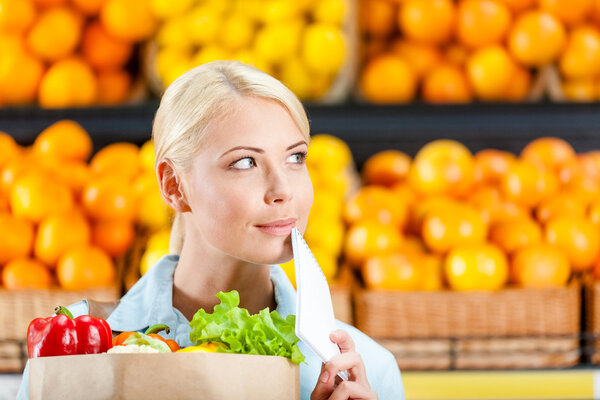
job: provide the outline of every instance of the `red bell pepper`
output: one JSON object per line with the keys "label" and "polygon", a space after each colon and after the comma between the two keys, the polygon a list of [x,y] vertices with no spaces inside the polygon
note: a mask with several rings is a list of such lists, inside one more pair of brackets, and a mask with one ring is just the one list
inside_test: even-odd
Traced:
{"label": "red bell pepper", "polygon": [[[157,333],[163,330],[169,335],[170,330],[169,326],[165,324],[157,324],[151,326],[143,333],[155,339],[160,340],[168,345],[172,352],[174,352],[180,349],[179,345],[174,340],[170,339],[165,339]],[[113,338],[113,346],[123,345],[126,340],[136,332],[122,332],[117,336]]]}
{"label": "red bell pepper", "polygon": [[103,319],[84,315],[74,318],[70,311],[64,307],[60,306],[55,309],[56,316],[45,318],[36,318],[29,324],[27,332],[27,343],[29,358],[81,354],[92,354],[105,352],[112,347],[112,332],[107,322]]}

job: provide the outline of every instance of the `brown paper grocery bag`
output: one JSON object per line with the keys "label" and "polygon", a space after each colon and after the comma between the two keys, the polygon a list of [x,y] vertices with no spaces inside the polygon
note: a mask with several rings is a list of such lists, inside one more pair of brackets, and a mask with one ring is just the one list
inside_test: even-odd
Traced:
{"label": "brown paper grocery bag", "polygon": [[84,399],[88,400],[97,399],[214,399],[233,400],[300,399],[299,367],[284,357],[213,353],[167,353],[163,354],[102,354],[46,357],[30,359],[30,399]]}

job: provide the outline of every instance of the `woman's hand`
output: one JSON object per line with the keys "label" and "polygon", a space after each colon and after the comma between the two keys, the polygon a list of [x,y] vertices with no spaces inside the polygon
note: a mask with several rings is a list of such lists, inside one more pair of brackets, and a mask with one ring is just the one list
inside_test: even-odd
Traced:
{"label": "woman's hand", "polygon": [[[319,379],[311,395],[311,400],[338,400],[357,399],[372,400],[377,399],[377,394],[371,390],[366,375],[366,371],[361,356],[355,350],[355,346],[353,341],[348,333],[342,330],[336,330],[330,335],[330,339],[340,347],[341,354],[333,358],[325,364],[323,364]],[[338,372],[346,370],[349,372],[349,381],[343,381],[337,376]]]}

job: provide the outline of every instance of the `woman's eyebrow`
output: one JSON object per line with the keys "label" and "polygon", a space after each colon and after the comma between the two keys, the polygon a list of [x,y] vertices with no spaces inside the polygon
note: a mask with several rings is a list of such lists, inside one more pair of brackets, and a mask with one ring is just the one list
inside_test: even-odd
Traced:
{"label": "woman's eyebrow", "polygon": [[230,149],[223,153],[220,157],[221,158],[227,154],[234,151],[239,150],[248,150],[253,151],[259,153],[264,153],[264,150],[259,148],[244,146],[237,146]]}
{"label": "woman's eyebrow", "polygon": [[287,151],[292,149],[303,144],[306,145],[306,141],[302,140],[288,147],[286,150]]}

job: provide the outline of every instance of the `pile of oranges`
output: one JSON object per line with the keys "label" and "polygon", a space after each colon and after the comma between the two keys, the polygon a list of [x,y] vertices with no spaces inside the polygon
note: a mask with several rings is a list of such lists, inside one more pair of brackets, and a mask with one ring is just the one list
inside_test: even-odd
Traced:
{"label": "pile of oranges", "polygon": [[362,174],[365,184],[345,203],[344,218],[349,227],[344,242],[344,258],[359,272],[368,288],[386,290],[437,290],[446,287],[456,290],[498,290],[509,284],[526,287],[565,286],[573,275],[590,275],[600,278],[600,151],[577,154],[567,142],[558,138],[540,138],[529,143],[518,156],[507,152],[490,149],[473,154],[463,144],[450,140],[436,140],[425,145],[413,159],[400,151],[390,150],[375,154],[363,165]]}
{"label": "pile of oranges", "polygon": [[529,95],[536,72],[541,68],[551,65],[559,70],[562,78],[562,91],[568,99],[590,101],[600,99],[600,86],[597,80],[600,74],[600,2],[593,0],[561,1],[557,0],[360,0],[360,20],[364,41],[360,87],[363,96],[370,101],[380,103],[394,103],[407,102],[419,97],[428,102],[442,102],[461,103],[476,99],[486,101],[516,101],[525,99]]}
{"label": "pile of oranges", "polygon": [[146,0],[0,0],[0,91],[0,105],[18,105],[37,102],[43,107],[55,108],[120,103],[130,96],[133,76],[125,68],[134,54],[134,45],[150,37],[155,30],[156,22]]}
{"label": "pile of oranges", "polygon": [[32,146],[22,147],[7,133],[0,132],[0,265],[3,286],[8,289],[47,288],[58,285],[64,289],[73,290],[116,285],[115,261],[126,253],[134,241],[136,228],[157,229],[169,223],[167,207],[162,201],[154,174],[152,142],[147,142],[141,149],[130,143],[114,143],[103,148],[90,158],[93,148],[91,137],[79,124],[70,120],[61,120],[48,127],[38,135]]}

